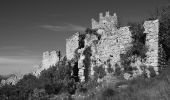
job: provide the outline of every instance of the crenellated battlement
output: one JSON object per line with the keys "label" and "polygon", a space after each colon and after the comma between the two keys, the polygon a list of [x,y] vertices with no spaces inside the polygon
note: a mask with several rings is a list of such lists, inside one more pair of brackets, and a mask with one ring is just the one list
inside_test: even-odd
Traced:
{"label": "crenellated battlement", "polygon": [[110,30],[110,31],[116,28],[117,26],[118,21],[117,20],[117,16],[115,12],[112,17],[112,14],[111,16],[108,10],[105,14],[105,16],[103,16],[103,13],[100,13],[99,16],[99,22],[98,22],[94,19],[92,17],[91,23],[92,21],[92,29],[101,29]]}
{"label": "crenellated battlement", "polygon": [[[133,47],[132,40],[133,42],[132,34],[130,30],[130,26],[118,27],[118,22],[116,13],[115,12],[112,16],[108,11],[105,14],[101,13],[99,15],[99,22],[94,19],[90,20],[92,21],[92,29],[98,30],[96,32],[102,37],[99,39],[92,35],[86,34],[85,39],[82,41],[85,41],[84,48],[79,49],[78,47],[79,41],[80,43],[79,38],[77,34],[74,35],[66,41],[66,54],[68,59],[70,60],[75,57],[74,56],[75,50],[81,51],[80,53],[79,51],[80,57],[78,60],[78,65],[79,71],[78,75],[81,81],[85,81],[85,77],[88,78],[84,76],[85,70],[87,68],[84,67],[83,60],[85,59],[85,55],[81,52],[87,48],[85,47],[91,47],[91,55],[90,60],[94,62],[90,62],[91,64],[91,68],[87,70],[89,70],[89,73],[92,77],[94,74],[93,66],[99,66],[103,64],[105,65],[107,70],[107,62],[109,58],[111,68],[116,69],[116,64],[120,67],[122,66],[121,63],[121,55],[126,54],[126,53],[128,49]],[[159,54],[159,36],[158,38],[159,30],[159,23],[158,19],[153,21],[145,21],[144,26],[145,31],[142,33],[146,33],[146,39],[145,44],[148,48],[147,47],[148,51],[146,53],[146,60],[139,57],[135,57],[135,55],[134,55],[135,61],[131,63],[131,66],[137,68],[137,70],[133,70],[131,77],[135,77],[142,74],[143,73],[141,68],[139,66],[145,65],[146,67],[152,66],[152,67],[157,75],[158,74],[158,70]],[[125,73],[125,79],[129,79],[131,78],[127,78]],[[150,77],[148,73],[148,77]]]}
{"label": "crenellated battlement", "polygon": [[[127,51],[131,48],[133,48],[133,44],[132,31],[130,30],[130,26],[118,27],[118,22],[116,12],[112,15],[107,11],[104,16],[102,12],[99,15],[99,22],[92,18],[92,29],[93,29],[97,30],[95,34],[86,34],[88,33],[83,34],[83,35],[77,32],[68,39],[66,39],[66,56],[68,61],[70,60],[74,60],[74,58],[76,58],[76,62],[72,62],[73,68],[77,68],[78,72],[73,70],[73,75],[75,72],[78,78],[79,76],[80,81],[87,81],[89,77],[90,76],[90,77],[94,75],[94,67],[97,66],[104,66],[106,74],[108,71],[107,67],[109,66],[113,69],[113,73],[115,71],[117,67],[120,67],[122,71],[124,70],[123,66],[121,63],[121,56],[127,53]],[[147,71],[147,76],[150,77],[149,74],[150,75],[147,69],[143,70],[140,66],[146,66],[147,68],[152,67],[157,75],[158,73],[159,75],[158,71],[159,59],[162,54],[160,51],[159,40],[159,20],[155,20],[151,21],[145,21],[143,27],[145,29],[143,33],[146,34],[145,43],[144,45],[147,47],[146,57],[144,59],[135,55],[135,54],[131,57],[128,58],[132,60],[129,66],[130,66],[137,69],[135,70],[134,70],[130,73],[124,73],[124,78],[127,79],[131,79],[132,77],[136,77]],[[58,52],[54,51],[51,52],[47,51],[43,53],[42,67],[43,68],[37,72],[39,73],[42,69],[46,69],[52,66],[53,66],[59,61]],[[89,59],[89,63],[88,67],[85,66],[87,66],[84,62],[86,59]],[[89,55],[91,57],[87,58],[88,53]],[[86,50],[89,50],[87,54]],[[89,75],[89,76],[85,76],[86,74]],[[129,76],[130,74],[130,77],[126,77]],[[97,37],[100,36],[100,38]]]}

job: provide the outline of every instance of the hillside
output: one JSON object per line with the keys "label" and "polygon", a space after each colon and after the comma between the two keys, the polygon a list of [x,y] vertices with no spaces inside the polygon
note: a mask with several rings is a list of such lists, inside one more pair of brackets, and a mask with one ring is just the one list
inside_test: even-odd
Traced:
{"label": "hillside", "polygon": [[92,28],[87,28],[85,32],[81,33],[77,33],[71,37],[66,41],[66,56],[62,56],[59,52],[54,51],[50,52],[45,52],[43,55],[43,59],[42,63],[34,73],[30,73],[23,76],[23,78],[17,81],[16,84],[4,84],[0,89],[0,99],[3,100],[73,100],[170,100],[170,52],[169,54],[170,48],[170,6],[164,8],[160,9],[160,13],[156,12],[155,16],[151,16],[151,18],[146,19],[147,21],[136,23],[130,23],[124,27],[119,27],[117,20],[117,15],[114,13],[112,17],[107,11],[105,16],[99,13],[99,22],[96,22],[93,18],[92,23]]}

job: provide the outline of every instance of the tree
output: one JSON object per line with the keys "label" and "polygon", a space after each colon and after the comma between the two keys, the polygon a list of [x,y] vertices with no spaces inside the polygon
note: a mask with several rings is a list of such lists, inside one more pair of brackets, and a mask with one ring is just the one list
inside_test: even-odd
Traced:
{"label": "tree", "polygon": [[31,74],[27,74],[29,75],[24,75],[22,79],[16,84],[17,92],[17,93],[19,96],[19,98],[24,100],[28,98],[31,93],[32,93],[35,88],[39,87],[39,82],[37,78],[33,75]]}
{"label": "tree", "polygon": [[99,78],[103,78],[106,74],[105,69],[104,70],[103,65],[99,65],[101,66],[95,66],[94,68],[95,74],[97,74],[98,79]]}
{"label": "tree", "polygon": [[61,51],[58,51],[58,55],[57,55],[59,58],[59,62],[61,60],[62,54],[61,56]]}

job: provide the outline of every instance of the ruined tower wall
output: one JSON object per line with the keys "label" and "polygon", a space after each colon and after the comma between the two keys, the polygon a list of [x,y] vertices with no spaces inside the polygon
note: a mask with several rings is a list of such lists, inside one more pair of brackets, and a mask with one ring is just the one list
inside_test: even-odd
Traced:
{"label": "ruined tower wall", "polygon": [[75,33],[75,35],[74,35],[70,38],[66,40],[66,56],[68,60],[71,60],[73,57],[74,59],[75,51],[78,47],[79,45],[79,33]]}
{"label": "ruined tower wall", "polygon": [[58,62],[59,61],[58,52],[54,50],[50,52],[50,66],[55,66]]}
{"label": "ruined tower wall", "polygon": [[[115,64],[120,64],[120,56],[121,54],[125,54],[129,47],[133,46],[132,41],[133,41],[131,32],[128,26],[118,28],[117,25],[117,17],[115,13],[112,17],[107,11],[105,16],[104,17],[102,13],[99,14],[99,22],[98,22],[93,19],[92,20],[92,29],[93,29],[97,30],[97,34],[101,36],[100,40],[96,35],[92,34],[85,34],[84,45],[80,50],[79,45],[79,32],[74,35],[69,39],[67,39],[66,44],[66,55],[68,60],[70,60],[74,58],[75,52],[78,48],[78,53],[80,54],[80,58],[78,59],[79,77],[81,81],[85,81],[84,71],[85,69],[83,61],[85,59],[85,55],[83,53],[86,47],[91,47],[91,56],[90,58],[91,62],[90,75],[93,75],[94,73],[93,67],[96,66],[103,64],[107,67],[107,63],[106,65],[107,60],[110,60],[111,65],[114,70]],[[157,74],[158,70],[158,62],[159,50],[159,46],[158,42],[159,42],[158,36],[159,30],[159,24],[158,20],[154,20],[156,21],[147,21],[143,24],[145,29],[144,33],[146,33],[146,46],[148,47],[148,51],[146,54],[146,61],[143,65],[143,61],[141,65],[152,66]]]}
{"label": "ruined tower wall", "polygon": [[122,27],[116,31],[115,32],[114,34],[113,32],[114,35],[107,37],[101,39],[97,45],[97,49],[98,55],[100,59],[102,62],[107,61],[110,57],[112,60],[112,61],[116,63],[117,62],[120,60],[120,54],[122,54],[126,52],[126,48],[130,46],[132,40],[131,35],[131,31],[130,33],[129,27]]}
{"label": "ruined tower wall", "polygon": [[102,62],[107,61],[109,57],[114,55],[116,61],[117,60],[118,60],[116,55],[119,55],[119,51],[117,43],[118,43],[117,38],[113,36],[109,37],[107,37],[101,40],[100,41],[97,45],[97,53],[99,57]]}
{"label": "ruined tower wall", "polygon": [[46,70],[50,65],[50,55],[49,51],[45,51],[47,52],[43,52],[42,67],[43,66]]}
{"label": "ruined tower wall", "polygon": [[43,57],[40,65],[35,66],[32,72],[32,74],[38,77],[40,74],[42,70],[50,68],[51,66],[55,66],[59,61],[59,57],[58,54],[59,52],[54,50],[50,52],[49,51],[43,52]]}
{"label": "ruined tower wall", "polygon": [[157,20],[153,20],[155,21],[145,21],[144,24],[145,31],[143,32],[147,34],[146,37],[146,45],[148,48],[148,52],[145,54],[147,55],[146,64],[147,66],[151,66],[154,67],[155,73],[156,71],[158,75],[158,58],[159,54],[158,56],[159,50],[159,42],[158,44],[159,40],[158,36],[159,34],[159,21]]}
{"label": "ruined tower wall", "polygon": [[[128,26],[117,28],[117,23],[118,23],[116,14],[115,13],[112,17],[109,13],[110,12],[106,12],[106,14],[104,17],[102,13],[99,14],[99,22],[98,22],[93,19],[92,20],[92,29],[97,29],[97,33],[101,35],[101,39],[98,42],[98,44],[92,44],[92,60],[97,60],[97,66],[101,65],[99,64],[105,64],[103,63],[108,61],[106,60],[110,60],[113,70],[116,63],[120,63],[120,54],[122,54],[126,52],[126,47],[127,49],[130,45],[131,46],[132,39],[131,37],[131,33]],[[93,67],[91,70],[91,75],[93,75],[94,74]],[[91,66],[95,66],[94,62],[93,64],[92,62]]]}
{"label": "ruined tower wall", "polygon": [[109,12],[106,12],[104,17],[102,13],[99,14],[99,22],[97,22],[97,21],[93,19],[91,20],[92,22],[92,29],[104,29],[106,31],[110,31],[116,28],[117,24],[117,15],[114,13],[112,17]]}
{"label": "ruined tower wall", "polygon": [[96,35],[90,34],[86,34],[86,36],[84,40],[85,42],[85,46],[89,46],[93,43],[94,43],[95,40],[98,40],[98,37]]}
{"label": "ruined tower wall", "polygon": [[43,53],[42,66],[43,69],[47,69],[51,66],[55,66],[59,60],[59,58],[57,54],[58,52],[54,50],[55,51],[50,51],[52,52],[47,51]]}
{"label": "ruined tower wall", "polygon": [[124,26],[126,27],[120,27],[118,31],[118,42],[120,53],[120,54],[124,54],[126,51],[126,49],[130,47],[131,45],[132,47],[131,41],[132,43],[132,35],[130,30],[128,26]]}

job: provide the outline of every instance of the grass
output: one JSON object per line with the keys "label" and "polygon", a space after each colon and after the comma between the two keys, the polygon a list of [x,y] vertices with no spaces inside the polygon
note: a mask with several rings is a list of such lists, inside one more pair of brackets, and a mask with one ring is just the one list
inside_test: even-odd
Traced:
{"label": "grass", "polygon": [[[75,97],[75,100],[170,100],[170,68],[165,69],[167,70],[161,71],[163,72],[159,75],[155,77],[151,78],[144,78],[140,77],[136,79],[130,81],[126,81],[122,83],[127,85],[129,86],[126,88],[122,88],[122,89],[111,86],[113,85],[108,85],[104,87],[100,87],[97,92],[92,95],[77,99]],[[117,83],[120,84],[122,84],[121,83]],[[91,93],[90,91],[89,94]]]}
{"label": "grass", "polygon": [[[60,95],[58,95],[50,99],[51,100],[91,100],[170,100],[170,68],[165,69],[167,70],[161,71],[163,72],[159,75],[155,77],[147,78],[139,77],[133,80],[127,81],[118,81],[116,84],[110,83],[106,85],[100,84],[94,84],[96,83],[92,81],[82,86],[84,87],[79,90],[75,95],[70,96],[66,94]],[[119,87],[121,86],[122,88]]]}

